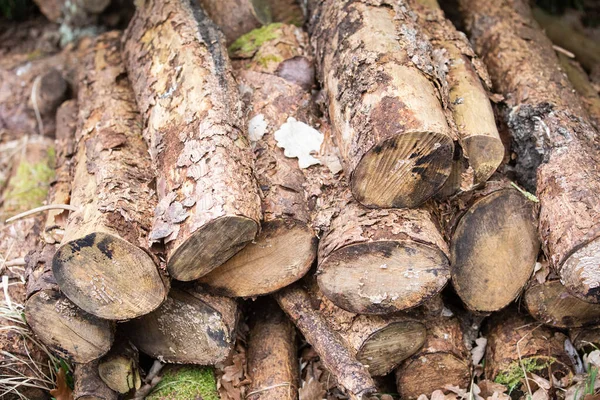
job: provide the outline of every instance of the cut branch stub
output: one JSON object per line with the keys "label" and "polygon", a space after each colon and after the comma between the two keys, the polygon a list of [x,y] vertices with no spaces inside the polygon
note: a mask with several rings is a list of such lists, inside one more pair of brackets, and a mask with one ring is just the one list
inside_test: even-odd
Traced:
{"label": "cut branch stub", "polygon": [[329,112],[342,158],[344,168],[352,193],[357,200],[368,207],[416,207],[435,194],[443,185],[451,172],[454,149],[454,134],[449,126],[440,100],[442,96],[437,87],[440,83],[435,64],[431,58],[432,47],[408,13],[405,2],[382,2],[376,5],[368,1],[353,0],[341,1],[329,0],[318,3],[313,10],[310,24],[312,44],[316,51],[317,73],[329,99]]}
{"label": "cut branch stub", "polygon": [[68,298],[85,311],[102,318],[113,320],[125,320],[143,315],[157,308],[164,300],[167,292],[153,258],[139,246],[146,247],[152,209],[155,204],[154,193],[150,186],[154,178],[147,153],[141,134],[141,120],[120,56],[120,32],[111,32],[98,37],[85,56],[78,93],[79,121],[71,196],[71,205],[80,209],[70,214],[62,244],[53,259],[53,274],[60,288]]}
{"label": "cut branch stub", "polygon": [[258,232],[261,215],[258,188],[252,174],[252,157],[244,126],[238,88],[232,74],[223,36],[194,0],[162,1],[149,0],[139,5],[125,35],[124,52],[125,61],[145,126],[144,135],[158,175],[157,188],[159,203],[155,211],[153,229],[149,239],[156,241],[165,240],[167,256],[167,269],[174,279],[186,281],[196,280],[222,264],[255,238]]}

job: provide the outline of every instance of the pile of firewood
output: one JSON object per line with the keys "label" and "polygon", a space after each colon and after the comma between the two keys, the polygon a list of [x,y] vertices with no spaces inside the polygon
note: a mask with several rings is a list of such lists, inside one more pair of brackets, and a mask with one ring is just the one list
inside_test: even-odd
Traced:
{"label": "pile of firewood", "polygon": [[[122,1],[36,1],[47,19],[8,24],[0,44],[0,220],[1,251],[4,280],[5,314],[21,310],[33,335],[11,333],[10,324],[0,332],[0,380],[19,377],[2,398],[46,399],[48,395],[35,374],[62,359],[71,363],[75,386],[71,392],[63,368],[52,393],[56,399],[203,399],[222,398],[270,399],[373,398],[431,399],[583,398],[594,393],[599,365],[600,324],[600,52],[566,49],[552,45],[525,0],[457,0],[468,36],[455,29],[435,0],[272,0],[138,0],[132,16]],[[199,373],[211,382],[208,388],[179,388]],[[535,16],[550,30],[555,18],[537,10]],[[28,355],[36,367],[16,363],[14,354]],[[188,365],[217,366],[217,382],[209,370]],[[554,41],[568,48],[570,42],[556,33]],[[50,352],[31,351],[35,342]],[[102,32],[102,26],[125,28]]]}

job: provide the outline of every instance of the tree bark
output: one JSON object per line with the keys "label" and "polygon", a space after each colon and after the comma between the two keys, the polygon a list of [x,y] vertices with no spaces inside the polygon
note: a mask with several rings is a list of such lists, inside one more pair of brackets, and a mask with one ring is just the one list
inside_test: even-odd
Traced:
{"label": "tree bark", "polygon": [[232,349],[235,339],[235,331],[238,318],[238,307],[235,300],[223,297],[210,296],[191,288],[186,289],[172,288],[166,301],[155,311],[140,318],[129,322],[124,325],[124,333],[139,350],[163,362],[211,365],[224,361]]}
{"label": "tree bark", "polygon": [[[305,122],[309,119],[312,104],[309,91],[298,83],[310,81],[313,76],[312,65],[306,53],[308,45],[306,35],[298,27],[277,24],[264,27],[271,31],[270,39],[263,42],[249,59],[241,52],[242,59],[235,62],[238,67],[236,73],[239,83],[244,91],[248,116],[251,146],[255,154],[255,174],[262,193],[262,207],[264,218],[261,231],[255,240],[223,264],[200,279],[204,287],[216,294],[239,297],[251,297],[274,292],[298,280],[308,272],[316,256],[317,240],[310,224],[310,217],[304,189],[305,177],[298,164],[298,160],[286,157],[283,149],[279,147],[274,135],[291,118]],[[281,77],[289,66],[294,69],[294,75]],[[276,60],[275,65],[265,64],[262,60]],[[257,31],[253,31],[246,36],[251,36]],[[260,122],[260,127],[253,127]]]}
{"label": "tree bark", "polygon": [[339,334],[332,329],[328,322],[313,306],[308,292],[296,284],[277,292],[274,296],[279,304],[319,355],[323,364],[335,377],[338,383],[352,399],[360,399],[367,395],[376,391],[375,385],[365,366],[355,358],[353,351]]}
{"label": "tree bark", "polygon": [[544,250],[563,283],[572,294],[587,302],[600,302],[600,204],[597,200],[600,193],[600,143],[597,132],[593,129],[579,99],[560,68],[551,43],[537,26],[525,1],[513,0],[490,3],[484,0],[459,0],[475,48],[486,63],[496,89],[506,97],[505,117],[512,134],[513,150],[517,156],[515,169],[521,181],[530,192],[535,190],[540,201],[540,232]]}
{"label": "tree bark", "polygon": [[586,354],[592,351],[597,350],[600,346],[600,327],[589,327],[585,328],[570,329],[569,336],[574,346],[577,350]]}
{"label": "tree bark", "polygon": [[597,130],[600,128],[600,96],[598,92],[594,87],[587,74],[576,61],[569,58],[564,54],[557,52],[561,67],[566,74],[569,80],[581,98],[582,102],[594,124]]}
{"label": "tree bark", "polygon": [[473,312],[491,312],[499,310],[507,306],[520,294],[527,284],[533,272],[540,248],[540,242],[537,229],[538,221],[537,215],[538,210],[534,202],[506,181],[493,181],[486,184],[482,189],[463,193],[445,204],[446,208],[442,212],[442,217],[450,243],[451,273],[453,286],[466,307]]}
{"label": "tree bark", "polygon": [[485,378],[507,385],[515,395],[528,392],[525,373],[534,373],[546,379],[553,381],[551,376],[564,383],[567,388],[573,375],[573,368],[569,357],[564,350],[565,335],[540,324],[538,324],[531,318],[520,314],[514,309],[508,309],[503,312],[495,315],[487,321],[484,336],[488,339],[485,357]]}
{"label": "tree bark", "polygon": [[446,105],[447,99],[436,87],[443,85],[437,66],[431,57],[432,47],[408,13],[408,8],[404,1],[398,2],[383,1],[379,3],[357,0],[338,1],[328,0],[314,4],[310,20],[312,46],[316,49],[317,74],[328,96],[329,112],[346,175],[354,198],[368,207],[416,207],[435,194],[443,185],[451,171],[454,148],[453,141],[455,134],[447,122],[445,109],[440,102]]}
{"label": "tree bark", "polygon": [[253,304],[253,312],[250,318],[250,329],[248,338],[248,371],[251,382],[246,396],[247,400],[292,400],[298,398],[299,376],[299,371],[296,340],[296,331],[294,326],[280,309],[275,302],[270,299],[266,301],[258,301]]}
{"label": "tree bark", "polygon": [[449,280],[449,266],[447,246],[433,217],[427,208],[408,210],[370,210],[359,204],[353,198],[344,178],[331,172],[330,168],[336,165],[337,152],[332,142],[330,129],[327,122],[322,122],[320,128],[325,136],[318,157],[326,165],[309,167],[307,177],[309,203],[314,205],[313,225],[321,238],[318,251],[318,284],[322,291],[334,304],[348,311],[360,314],[386,314],[415,307],[422,304],[440,292]]}
{"label": "tree bark", "polygon": [[532,280],[532,284],[527,289],[524,294],[524,303],[529,313],[537,320],[545,324],[559,328],[575,328],[593,325],[600,323],[600,305],[585,302],[574,296],[569,293],[559,280],[548,280],[542,283]]}
{"label": "tree bark", "polygon": [[64,0],[33,0],[39,8],[42,14],[52,22],[60,23],[71,28],[83,27],[87,25],[93,25],[97,23],[97,16],[103,12],[110,4],[110,0],[76,0],[72,1]]}
{"label": "tree bark", "polygon": [[272,16],[267,2],[258,0],[198,0],[208,16],[213,20],[223,33],[226,39],[228,46],[241,36],[255,29],[272,22]]}
{"label": "tree bark", "polygon": [[408,0],[409,4],[418,16],[417,21],[429,38],[435,50],[446,65],[447,70],[441,77],[446,80],[448,94],[449,106],[458,134],[458,142],[462,150],[462,161],[454,164],[460,169],[455,173],[463,178],[456,182],[461,184],[454,189],[468,190],[488,180],[503,161],[505,151],[497,129],[487,90],[492,86],[485,67],[475,54],[465,35],[457,30],[445,16],[436,0]]}
{"label": "tree bark", "polygon": [[436,390],[441,390],[447,393],[446,385],[453,385],[467,390],[471,377],[471,361],[470,354],[466,348],[463,339],[463,333],[457,318],[440,317],[426,322],[427,332],[425,343],[418,352],[406,360],[397,368],[395,373],[398,392],[403,399],[415,399],[424,394],[428,396]]}
{"label": "tree bark", "polygon": [[86,364],[76,364],[74,370],[74,383],[73,400],[118,400],[118,394],[109,388],[101,379],[98,373],[98,361],[94,361]]}
{"label": "tree bark", "polygon": [[150,240],[165,240],[167,257],[167,269],[173,278],[185,281],[198,279],[223,263],[256,237],[261,216],[258,189],[252,174],[251,152],[242,119],[241,104],[222,36],[201,9],[189,0],[177,1],[162,1],[148,0],[138,7],[126,33],[124,51],[128,71],[145,124],[145,135],[158,174],[157,189],[159,200]]}
{"label": "tree bark", "polygon": [[141,134],[141,120],[120,56],[119,32],[111,32],[98,37],[85,58],[78,95],[79,115],[74,172],[71,195],[71,204],[79,209],[70,215],[62,243],[53,259],[53,274],[63,293],[84,311],[105,319],[125,320],[143,315],[157,308],[166,298],[166,289],[153,258],[146,252],[152,210],[156,203],[151,186],[154,178],[147,153]]}
{"label": "tree bark", "polygon": [[139,368],[139,353],[136,347],[131,344],[125,337],[119,337],[109,352],[100,359],[98,363],[98,373],[103,382],[112,390],[118,393],[126,394],[141,387],[141,380]]}

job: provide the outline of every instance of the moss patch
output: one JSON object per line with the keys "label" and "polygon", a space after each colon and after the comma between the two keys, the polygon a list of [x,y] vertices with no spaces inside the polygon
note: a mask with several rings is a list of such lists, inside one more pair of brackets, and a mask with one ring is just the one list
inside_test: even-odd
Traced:
{"label": "moss patch", "polygon": [[228,50],[234,57],[245,58],[252,57],[265,42],[276,39],[280,36],[279,30],[283,24],[279,23],[273,23],[254,30],[242,36],[232,43]]}
{"label": "moss patch", "polygon": [[557,359],[550,357],[532,357],[521,360],[522,364],[518,361],[513,362],[504,372],[498,374],[494,381],[497,383],[502,384],[508,387],[509,393],[519,386],[525,377],[523,369],[528,373],[535,373],[539,371],[547,369],[551,365],[555,363]]}
{"label": "moss patch", "polygon": [[172,368],[166,371],[158,385],[155,388],[146,398],[148,400],[195,400],[199,398],[206,400],[219,400],[219,395],[216,388],[216,381],[212,367],[184,366]]}

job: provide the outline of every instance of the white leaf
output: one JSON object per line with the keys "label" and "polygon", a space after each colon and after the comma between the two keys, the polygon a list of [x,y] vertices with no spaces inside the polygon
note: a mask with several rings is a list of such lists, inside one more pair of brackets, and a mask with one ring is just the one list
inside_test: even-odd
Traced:
{"label": "white leaf", "polygon": [[472,356],[472,361],[474,366],[475,366],[479,365],[484,356],[486,348],[487,343],[487,339],[484,337],[480,337],[475,340],[476,346],[471,350]]}
{"label": "white leaf", "polygon": [[259,141],[263,137],[266,132],[268,124],[266,122],[263,114],[258,114],[251,119],[248,123],[248,131],[249,141],[254,142]]}
{"label": "white leaf", "polygon": [[320,164],[319,160],[311,155],[319,151],[324,139],[324,135],[320,132],[306,124],[298,121],[294,117],[289,117],[287,121],[275,132],[274,136],[278,146],[284,149],[284,156],[291,158],[298,158],[298,163],[300,168],[307,168],[312,165]]}

